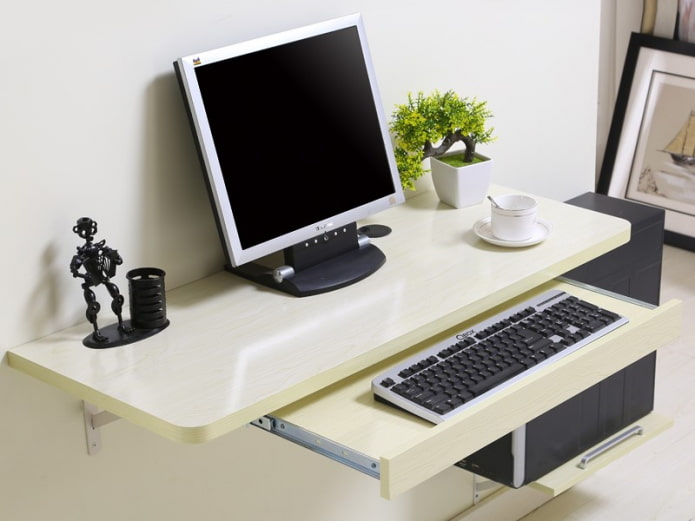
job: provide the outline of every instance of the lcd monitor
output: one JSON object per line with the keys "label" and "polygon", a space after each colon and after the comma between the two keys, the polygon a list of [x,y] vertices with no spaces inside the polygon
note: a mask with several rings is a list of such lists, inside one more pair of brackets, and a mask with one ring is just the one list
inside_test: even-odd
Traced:
{"label": "lcd monitor", "polygon": [[403,202],[404,198],[361,16],[355,14],[182,57],[174,62],[200,158],[229,272],[297,296],[313,295],[350,285],[379,270],[386,257],[367,237],[358,232],[358,221]]}

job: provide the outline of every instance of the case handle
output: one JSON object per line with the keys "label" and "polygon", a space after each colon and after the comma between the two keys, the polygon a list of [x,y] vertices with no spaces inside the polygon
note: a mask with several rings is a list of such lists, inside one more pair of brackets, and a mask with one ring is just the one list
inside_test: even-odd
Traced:
{"label": "case handle", "polygon": [[636,425],[609,440],[603,444],[584,455],[577,466],[584,470],[590,461],[624,441],[635,435],[643,435],[643,429],[640,425]]}

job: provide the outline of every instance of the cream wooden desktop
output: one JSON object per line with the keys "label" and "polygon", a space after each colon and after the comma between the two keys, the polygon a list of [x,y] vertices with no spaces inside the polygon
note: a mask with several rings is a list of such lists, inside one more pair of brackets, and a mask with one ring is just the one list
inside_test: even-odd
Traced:
{"label": "cream wooden desktop", "polygon": [[[189,443],[204,442],[250,423],[276,422],[273,428],[291,427],[314,437],[316,443],[333,442],[350,462],[362,457],[363,465],[381,480],[382,496],[392,498],[432,476],[481,447],[677,337],[680,326],[680,305],[674,300],[654,310],[613,296],[602,295],[555,280],[559,275],[630,240],[628,221],[538,197],[540,217],[553,223],[553,233],[540,245],[518,249],[493,246],[475,236],[473,223],[489,214],[489,204],[456,210],[439,203],[433,192],[426,192],[368,221],[391,226],[394,232],[373,242],[385,252],[388,261],[377,273],[352,286],[321,295],[299,299],[262,288],[224,272],[167,292],[169,327],[158,335],[132,345],[103,350],[87,349],[80,342],[90,329],[86,323],[9,350],[9,365],[172,440]],[[462,323],[496,311],[496,307],[550,287],[560,287],[631,318],[629,324],[456,418],[437,427],[372,400],[369,383],[372,376],[425,343],[460,328]],[[503,187],[493,187],[492,194],[510,191]]]}

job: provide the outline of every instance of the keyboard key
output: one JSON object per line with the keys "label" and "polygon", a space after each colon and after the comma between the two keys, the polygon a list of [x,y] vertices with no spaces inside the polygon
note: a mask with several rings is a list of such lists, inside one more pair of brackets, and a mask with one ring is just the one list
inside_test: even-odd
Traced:
{"label": "keyboard key", "polygon": [[490,378],[482,380],[477,384],[469,388],[469,392],[477,396],[487,391],[500,383],[513,377],[522,372],[526,367],[520,363],[514,363]]}

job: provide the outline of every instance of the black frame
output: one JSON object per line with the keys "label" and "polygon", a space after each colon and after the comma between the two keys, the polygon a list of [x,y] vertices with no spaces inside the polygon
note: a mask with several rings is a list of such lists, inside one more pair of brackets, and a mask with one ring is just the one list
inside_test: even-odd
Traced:
{"label": "black frame", "polygon": [[[671,81],[683,83],[676,88],[695,99],[695,43],[663,38],[645,34],[632,33],[629,44],[596,192],[616,197],[634,200],[664,209],[666,213],[664,242],[685,249],[695,251],[695,202],[674,201],[658,195],[649,195],[634,187],[645,170],[641,170],[644,151],[645,135],[653,133],[651,116],[660,114],[657,110],[661,99],[667,99],[670,104],[672,97],[660,96],[661,91],[652,92],[652,87],[660,82],[666,85]],[[687,110],[695,109],[694,105],[688,105]],[[678,127],[680,122],[668,121]],[[688,188],[690,183],[689,176],[682,175],[687,178]],[[695,174],[693,174],[693,185],[695,188]],[[650,172],[652,167],[646,165]],[[660,204],[659,197],[665,205]]]}

